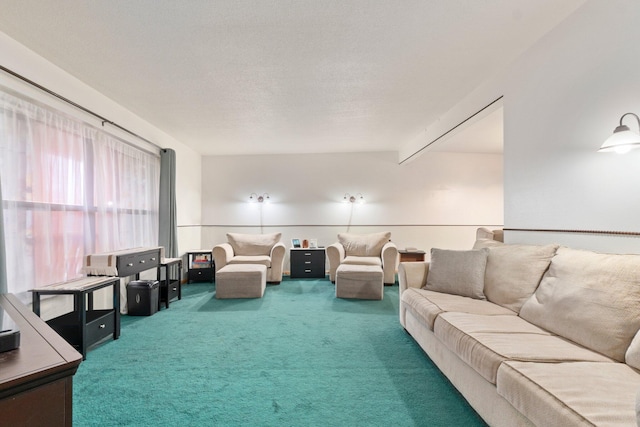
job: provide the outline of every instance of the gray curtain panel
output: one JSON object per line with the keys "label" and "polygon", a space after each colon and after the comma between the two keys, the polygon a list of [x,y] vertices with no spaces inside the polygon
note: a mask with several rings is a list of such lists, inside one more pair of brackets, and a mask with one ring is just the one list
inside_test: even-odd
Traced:
{"label": "gray curtain panel", "polygon": [[177,227],[176,208],[176,190],[175,186],[176,166],[176,154],[174,150],[170,149],[162,149],[160,152],[161,159],[160,182],[159,209],[159,245],[165,247],[165,257],[172,258],[178,257]]}
{"label": "gray curtain panel", "polygon": [[1,181],[0,183],[0,294],[5,294],[8,290],[7,281],[6,266],[5,245],[4,232],[3,209],[4,211],[2,200],[3,202],[1,186]]}

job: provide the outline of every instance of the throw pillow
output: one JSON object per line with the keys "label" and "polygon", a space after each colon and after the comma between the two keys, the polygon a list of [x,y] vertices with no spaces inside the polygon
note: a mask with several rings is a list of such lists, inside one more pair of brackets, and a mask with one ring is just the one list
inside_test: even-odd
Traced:
{"label": "throw pillow", "polygon": [[625,360],[625,353],[640,325],[640,255],[627,255],[605,254],[560,247],[557,251],[537,290],[522,306],[519,315],[526,320],[540,327],[621,362]]}
{"label": "throw pillow", "polygon": [[338,242],[344,247],[346,256],[380,257],[384,245],[390,241],[391,233],[389,232],[382,232],[363,235],[344,233],[338,233]]}
{"label": "throw pillow", "polygon": [[518,313],[525,302],[536,290],[556,251],[557,245],[538,246],[534,245],[502,245],[490,247],[486,267],[484,293],[489,301],[502,306]]}
{"label": "throw pillow", "polygon": [[233,247],[234,255],[247,256],[270,255],[271,250],[275,244],[279,242],[281,237],[281,233],[261,234],[251,234],[227,233],[227,237],[229,244]]}
{"label": "throw pillow", "polygon": [[433,291],[441,292],[474,298],[484,300],[486,298],[483,292],[485,271],[489,250],[485,248],[477,250],[458,251],[433,248],[431,251],[431,257],[425,289]]}

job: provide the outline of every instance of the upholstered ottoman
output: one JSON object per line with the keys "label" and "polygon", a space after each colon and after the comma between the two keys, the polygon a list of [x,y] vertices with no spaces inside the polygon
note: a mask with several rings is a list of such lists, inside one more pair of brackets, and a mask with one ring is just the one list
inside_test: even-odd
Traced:
{"label": "upholstered ottoman", "polygon": [[343,298],[363,299],[382,300],[384,292],[383,275],[383,271],[381,266],[341,264],[336,271],[336,297]]}
{"label": "upholstered ottoman", "polygon": [[267,269],[265,265],[253,264],[228,264],[216,273],[216,298],[220,299],[243,298],[261,298],[264,294],[266,286],[266,275]]}

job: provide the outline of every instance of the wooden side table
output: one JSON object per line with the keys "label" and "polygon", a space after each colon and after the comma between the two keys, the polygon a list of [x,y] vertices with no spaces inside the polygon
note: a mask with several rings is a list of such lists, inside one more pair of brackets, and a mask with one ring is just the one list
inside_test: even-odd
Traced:
{"label": "wooden side table", "polygon": [[188,262],[187,279],[187,283],[194,282],[214,282],[215,271],[213,258],[211,250],[202,249],[202,250],[187,251]]}
{"label": "wooden side table", "polygon": [[[74,306],[73,311],[49,320],[45,322],[82,354],[85,359],[89,347],[105,339],[111,335],[114,340],[119,338],[120,332],[120,297],[119,292],[120,278],[107,276],[91,276],[29,290],[32,294],[33,311],[36,315],[40,316],[40,295],[72,295],[74,299]],[[93,292],[109,286],[113,287],[113,307],[109,309],[95,310],[93,306]]]}
{"label": "wooden side table", "polygon": [[[170,301],[175,298],[181,299],[181,288],[182,266],[182,258],[165,258],[161,260],[157,270],[157,279],[160,283],[160,293],[158,301],[158,311],[160,308],[163,301],[165,304],[165,308],[169,308]],[[177,277],[172,277],[172,266],[177,266]],[[162,279],[161,270],[165,270],[164,280]]]}
{"label": "wooden side table", "polygon": [[426,252],[422,250],[399,250],[400,258],[400,262],[425,262],[425,256]]}
{"label": "wooden side table", "polygon": [[326,275],[325,263],[326,253],[324,248],[306,248],[302,249],[298,248],[290,248],[290,278],[324,278]]}

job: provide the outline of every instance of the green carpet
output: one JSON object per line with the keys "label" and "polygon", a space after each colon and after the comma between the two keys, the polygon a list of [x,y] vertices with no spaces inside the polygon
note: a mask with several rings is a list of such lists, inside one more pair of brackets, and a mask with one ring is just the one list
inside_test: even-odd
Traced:
{"label": "green carpet", "polygon": [[263,299],[216,300],[212,283],[196,283],[183,286],[183,298],[150,317],[122,316],[121,339],[108,341],[89,352],[74,378],[74,426],[480,426],[484,423],[398,323],[398,287],[385,287],[384,301],[345,300],[335,298],[333,285],[327,280],[296,280],[285,278],[280,285],[269,285]]}

